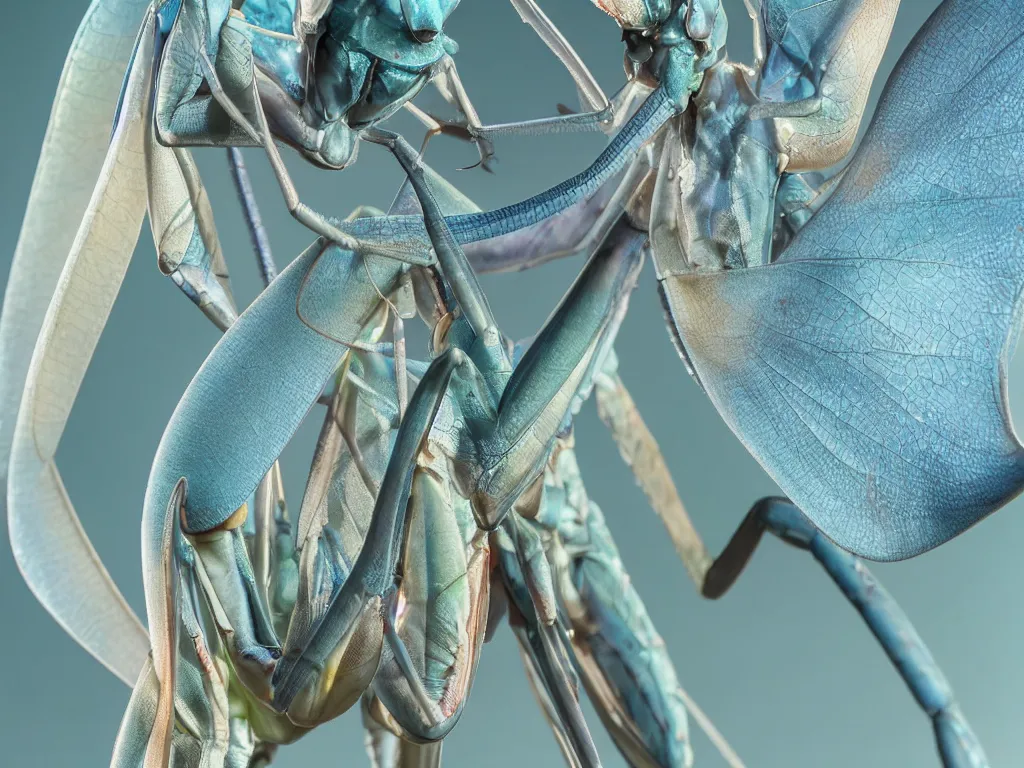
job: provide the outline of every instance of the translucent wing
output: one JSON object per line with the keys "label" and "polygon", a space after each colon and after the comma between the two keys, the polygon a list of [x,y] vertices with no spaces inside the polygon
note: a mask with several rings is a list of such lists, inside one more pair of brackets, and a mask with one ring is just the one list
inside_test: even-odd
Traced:
{"label": "translucent wing", "polygon": [[1005,362],[1018,328],[1024,267],[1024,9],[1022,0],[946,0],[909,46],[886,89],[870,131],[834,195],[774,264],[753,269],[667,278],[662,285],[681,338],[697,376],[727,422],[790,497],[830,538],[856,554],[885,561],[910,557],[949,540],[1013,498],[1024,485],[1024,453],[1010,424],[1005,388]]}
{"label": "translucent wing", "polygon": [[118,124],[92,197],[43,324],[28,373],[11,452],[8,506],[11,542],[18,565],[34,593],[67,632],[130,686],[135,683],[150,648],[146,632],[125,602],[87,539],[63,486],[54,457],[72,405],[119,288],[137,240],[146,208],[146,180],[143,148],[152,61],[153,17],[149,13],[141,34]]}
{"label": "translucent wing", "polygon": [[70,48],[57,89],[15,254],[0,316],[0,442],[0,478],[5,477],[16,417],[31,356],[47,307],[87,207],[106,155],[118,96],[148,0],[92,0]]}

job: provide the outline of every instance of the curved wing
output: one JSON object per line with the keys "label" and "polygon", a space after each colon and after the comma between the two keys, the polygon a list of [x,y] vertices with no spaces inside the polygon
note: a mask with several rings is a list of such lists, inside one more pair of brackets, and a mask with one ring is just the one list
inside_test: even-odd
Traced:
{"label": "curved wing", "polygon": [[669,277],[662,284],[674,320],[697,376],[726,421],[792,500],[837,544],[861,556],[881,560],[905,559],[944,543],[1007,502],[1024,488],[1024,452],[1010,424],[1005,388],[1005,364],[1020,322],[1020,299],[1024,279],[1024,0],[946,0],[910,45],[887,86],[871,129],[835,193],[774,264],[747,270]]}
{"label": "curved wing", "polygon": [[107,152],[118,98],[148,0],[93,0],[74,38],[60,78],[13,261],[0,316],[0,446],[0,480],[6,476],[10,448],[28,367],[47,307],[91,197]]}
{"label": "curved wing", "polygon": [[126,89],[124,102],[105,163],[43,324],[27,375],[25,393],[13,439],[7,499],[11,544],[20,570],[37,597],[69,634],[128,685],[134,684],[149,652],[149,638],[113,583],[82,528],[64,488],[54,458],[73,403],[133,253],[146,209],[146,171],[143,152],[152,63],[153,15],[146,17]]}

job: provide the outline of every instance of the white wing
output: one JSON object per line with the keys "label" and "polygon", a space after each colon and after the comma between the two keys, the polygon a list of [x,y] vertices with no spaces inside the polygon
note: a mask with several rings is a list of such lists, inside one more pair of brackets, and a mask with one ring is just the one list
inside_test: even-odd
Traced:
{"label": "white wing", "polygon": [[0,318],[0,482],[6,475],[10,446],[30,359],[47,307],[87,207],[107,152],[118,96],[148,0],[93,0],[76,34],[64,66],[53,105],[12,266]]}
{"label": "white wing", "polygon": [[151,12],[146,17],[128,83],[120,118],[90,201],[43,323],[29,368],[12,446],[7,500],[10,536],[16,560],[32,591],[70,635],[127,684],[135,684],[149,651],[149,640],[145,630],[115,586],[85,534],[64,489],[54,457],[71,408],[134,251],[146,210],[146,173],[144,153],[151,76],[154,21]]}

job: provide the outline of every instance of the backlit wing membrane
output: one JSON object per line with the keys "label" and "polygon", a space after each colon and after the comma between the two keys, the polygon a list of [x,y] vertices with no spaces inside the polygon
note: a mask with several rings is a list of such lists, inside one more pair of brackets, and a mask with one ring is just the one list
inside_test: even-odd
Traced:
{"label": "backlit wing membrane", "polygon": [[757,268],[668,278],[662,285],[696,374],[727,422],[790,497],[830,538],[858,555],[881,560],[906,559],[953,538],[1019,493],[1024,483],[1024,452],[1011,427],[1005,393],[1005,362],[1017,333],[1024,269],[1024,0],[946,0],[907,49],[886,89],[869,133],[838,190],[774,264]]}

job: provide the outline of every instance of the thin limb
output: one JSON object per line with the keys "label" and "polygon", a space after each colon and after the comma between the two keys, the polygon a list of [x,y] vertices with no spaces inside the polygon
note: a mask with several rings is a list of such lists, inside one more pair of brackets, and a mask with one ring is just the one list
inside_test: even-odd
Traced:
{"label": "thin limb", "polygon": [[[766,530],[787,543],[810,552],[818,561],[860,614],[893,663],[919,705],[932,718],[939,753],[945,768],[986,768],[989,764],[981,746],[959,708],[950,685],[905,613],[860,560],[834,544],[811,523],[795,505],[783,498],[765,498],[755,504],[741,527],[744,542],[743,551]],[[719,578],[713,598],[722,595],[733,582]],[[746,560],[726,566],[734,578],[739,575]],[[710,581],[718,563],[707,574]]]}
{"label": "thin limb", "polygon": [[491,172],[490,163],[494,155],[494,150],[489,140],[476,132],[483,125],[462,83],[452,58],[446,55],[441,61],[439,68],[432,81],[437,89],[447,101],[459,111],[466,119],[471,139],[476,143],[481,159],[474,165],[459,170],[468,170],[477,166],[481,167],[486,171]]}
{"label": "thin limb", "polygon": [[[530,566],[535,562],[543,566],[543,547],[534,531],[524,524],[518,514],[513,512],[505,518],[497,532],[499,567],[503,583],[515,611],[509,621],[522,639],[521,646],[531,668],[541,682],[559,726],[556,730],[556,738],[565,738],[564,746],[577,765],[587,768],[602,765],[579,704],[573,671],[554,623],[547,623],[538,610],[535,596],[536,586],[531,587],[529,575],[537,570]],[[542,560],[529,557],[530,552],[537,552]]]}
{"label": "thin limb", "polygon": [[367,253],[367,248],[356,239],[346,234],[332,224],[321,214],[312,209],[300,200],[298,193],[277,147],[270,129],[259,95],[254,76],[253,92],[261,141],[280,187],[290,214],[299,222],[317,234],[335,243],[344,249],[358,253]]}
{"label": "thin limb", "polygon": [[351,635],[361,614],[374,598],[381,600],[393,585],[413,476],[421,448],[434,421],[451,378],[466,359],[461,350],[450,350],[435,359],[412,396],[408,413],[399,430],[394,449],[382,482],[364,544],[348,577],[318,624],[301,646],[290,651],[278,664],[274,674],[273,706],[279,711],[286,711],[295,697],[315,683],[335,649]]}
{"label": "thin limb", "polygon": [[407,683],[428,727],[434,728],[442,724],[445,718],[438,705],[428,694],[421,678],[415,667],[409,652],[398,631],[398,608],[399,594],[397,589],[388,596],[385,602],[384,628],[385,636],[398,667]]}
{"label": "thin limb", "polygon": [[445,223],[444,214],[437,202],[427,181],[420,158],[404,138],[394,133],[373,128],[363,134],[368,141],[383,145],[391,151],[402,166],[416,192],[423,209],[425,225],[433,243],[438,262],[473,330],[481,338],[487,329],[495,327],[495,322],[487,301],[474,272],[458,243]]}
{"label": "thin limb", "polygon": [[[793,504],[783,499],[764,499],[753,507],[719,557],[712,559],[684,507],[657,444],[617,374],[602,374],[597,380],[598,413],[612,431],[621,454],[666,527],[687,570],[703,598],[717,599],[724,595],[741,574],[766,530],[788,543],[811,552],[861,614],[921,706],[933,721],[938,745],[945,768],[983,768],[988,765],[983,750],[959,710],[950,686],[906,615],[858,559],[833,544],[811,524]],[[703,726],[701,717],[692,709],[696,721]]]}
{"label": "thin limb", "polygon": [[653,160],[647,146],[635,158],[621,179],[616,181],[609,196],[607,188],[602,188],[571,213],[551,217],[533,228],[490,240],[480,241],[468,247],[468,255],[475,270],[479,273],[518,271],[529,269],[556,259],[569,258],[579,255],[589,258],[604,241],[615,224],[627,209],[652,167]]}
{"label": "thin limb", "polygon": [[735,751],[710,718],[699,706],[684,688],[680,685],[678,689],[679,694],[682,698],[687,711],[708,739],[718,751],[730,768],[745,768],[744,764]]}
{"label": "thin limb", "polygon": [[442,125],[442,131],[459,135],[463,131],[471,138],[490,140],[499,136],[529,136],[598,131],[611,134],[624,124],[633,111],[633,105],[637,96],[651,91],[635,81],[628,81],[604,107],[582,112],[567,111],[556,116],[506,123],[463,127],[450,121],[436,120]]}
{"label": "thin limb", "polygon": [[603,373],[596,378],[596,395],[599,416],[611,431],[623,460],[632,470],[637,482],[671,537],[676,550],[695,585],[701,590],[713,561],[685,508],[657,442],[644,421],[632,398],[617,373]]}
{"label": "thin limb", "polygon": [[565,67],[576,84],[584,111],[599,111],[608,106],[609,102],[599,85],[582,60],[555,25],[540,8],[534,0],[511,0],[513,6],[525,23],[531,26],[544,43]]}
{"label": "thin limb", "polygon": [[278,273],[272,254],[268,236],[264,228],[248,173],[240,149],[236,147],[230,147],[227,152],[229,164],[257,258],[262,278],[265,286],[270,284]]}
{"label": "thin limb", "polygon": [[[428,143],[435,136],[444,133],[450,133],[449,127],[418,107],[412,101],[408,101],[403,104],[404,108],[423,125],[427,128],[427,132],[421,145],[420,150],[421,156],[425,150]],[[403,180],[403,188],[407,182],[407,180]],[[467,133],[465,138],[470,138]]]}

